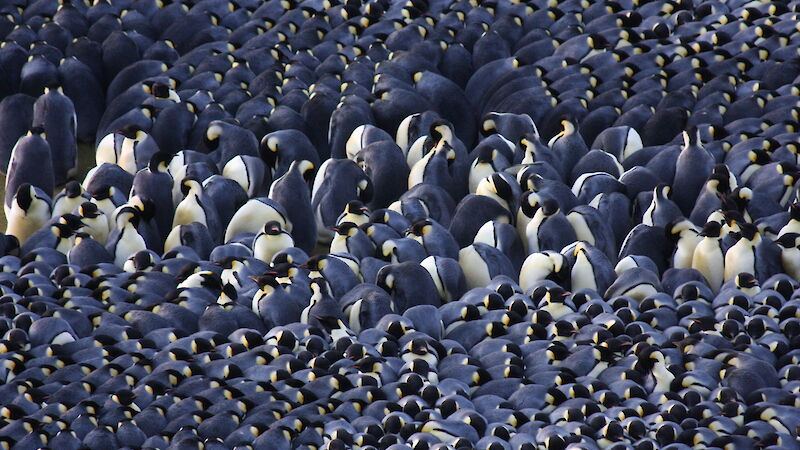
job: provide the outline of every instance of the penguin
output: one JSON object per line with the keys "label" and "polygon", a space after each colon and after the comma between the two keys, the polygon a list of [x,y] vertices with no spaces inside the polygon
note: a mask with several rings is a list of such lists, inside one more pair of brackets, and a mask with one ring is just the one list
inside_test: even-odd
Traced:
{"label": "penguin", "polygon": [[62,87],[53,85],[45,88],[44,94],[39,97],[34,104],[32,126],[43,130],[50,148],[55,183],[59,185],[77,174],[78,166],[77,139],[77,119],[74,106],[70,98],[63,94]]}
{"label": "penguin", "polygon": [[291,233],[293,227],[284,208],[276,202],[264,197],[258,197],[250,200],[238,209],[230,221],[225,233],[224,242],[229,242],[236,236],[242,233],[256,233],[260,231],[260,225],[271,221],[277,221],[283,229]]}
{"label": "penguin", "polygon": [[510,166],[510,162],[506,158],[495,149],[488,145],[479,148],[478,154],[473,161],[470,168],[469,181],[469,192],[474,194],[480,182],[484,179],[499,171],[503,170]]}
{"label": "penguin", "polygon": [[328,227],[334,226],[339,215],[351,200],[359,200],[363,203],[367,203],[373,198],[373,184],[369,178],[354,161],[345,159],[328,159],[317,172],[312,187],[312,207],[317,221],[318,239],[327,242],[333,237]]}
{"label": "penguin", "polygon": [[616,157],[621,163],[638,151],[643,148],[642,140],[636,128],[625,126],[608,127],[598,134],[592,143],[591,148],[598,148],[610,153]]}
{"label": "penguin", "polygon": [[259,157],[259,142],[251,131],[234,124],[219,120],[216,120],[209,123],[203,138],[203,149],[207,154],[209,152],[221,171],[229,161],[237,156],[248,156]]}
{"label": "penguin", "polygon": [[102,244],[105,244],[106,239],[109,232],[109,220],[104,213],[95,203],[89,201],[81,204],[75,211],[81,218],[83,225],[83,231]]}
{"label": "penguin", "polygon": [[724,271],[725,267],[725,254],[722,247],[721,230],[722,228],[719,222],[707,222],[698,236],[702,238],[695,248],[692,258],[692,263],[691,268],[699,271],[705,278],[710,288],[715,292],[719,290],[725,279]]}
{"label": "penguin", "polygon": [[238,155],[229,160],[222,170],[222,175],[226,178],[232,179],[236,181],[240,184],[250,198],[263,195],[264,185],[269,185],[270,181],[266,176],[266,167],[261,159],[253,156],[242,155]]}
{"label": "penguin", "polygon": [[570,168],[575,166],[580,159],[588,153],[588,147],[581,136],[577,131],[577,125],[574,119],[564,116],[561,120],[562,131],[551,139],[548,143],[548,145],[561,162],[561,166],[565,168]]}
{"label": "penguin", "polygon": [[18,139],[30,130],[33,122],[33,105],[36,99],[25,94],[17,93],[16,94],[5,96],[0,103],[0,122],[2,126],[0,129],[0,172],[7,173],[12,151]]}
{"label": "penguin", "polygon": [[406,190],[409,169],[403,159],[403,154],[401,149],[390,141],[384,140],[371,143],[360,150],[353,160],[361,167],[374,184],[374,196],[366,205],[371,209],[387,208],[391,203],[399,198]]}
{"label": "penguin", "polygon": [[177,206],[175,209],[171,230],[178,226],[196,222],[206,226],[212,239],[212,243],[218,243],[221,237],[222,229],[214,203],[204,193],[203,186],[198,180],[191,178],[184,178],[181,183],[182,191],[185,197]]}
{"label": "penguin", "polygon": [[800,273],[800,265],[798,264],[800,253],[800,242],[798,233],[788,232],[783,234],[775,241],[781,248],[781,259],[784,271],[791,276],[794,277]]}
{"label": "penguin", "polygon": [[169,235],[174,216],[174,208],[171,193],[173,181],[167,169],[171,156],[165,153],[159,152],[152,156],[147,168],[136,173],[130,191],[130,197],[136,196],[145,201],[152,202],[154,209],[154,217],[160,238],[162,242]]}
{"label": "penguin", "polygon": [[712,173],[715,161],[712,155],[702,147],[698,129],[683,132],[684,145],[677,159],[674,179],[672,183],[674,187],[673,200],[681,210],[684,216],[689,216],[693,210],[694,204],[706,181]]}
{"label": "penguin", "polygon": [[28,183],[23,183],[18,186],[16,191],[12,198],[10,208],[7,209],[6,216],[7,223],[5,234],[13,236],[17,239],[20,245],[24,244],[31,235],[45,225],[52,215],[50,197],[40,189]]}
{"label": "penguin", "polygon": [[679,207],[671,199],[672,188],[668,185],[664,184],[660,184],[653,189],[653,196],[649,206],[642,216],[642,223],[649,226],[659,227],[663,228],[671,222],[682,217],[682,213]]}
{"label": "penguin", "polygon": [[543,200],[541,207],[536,212],[531,220],[526,227],[525,233],[526,237],[528,254],[548,250],[552,250],[559,251],[563,248],[577,239],[575,232],[566,216],[561,211],[557,202],[550,198]]}
{"label": "penguin", "polygon": [[567,259],[560,253],[552,251],[531,253],[527,256],[520,270],[519,285],[526,292],[537,285],[543,280],[565,281],[568,279],[567,272],[569,269]]}
{"label": "penguin", "polygon": [[665,226],[665,231],[674,243],[674,251],[671,257],[670,266],[677,269],[691,268],[695,250],[703,237],[699,235],[700,231],[688,220],[684,219],[676,223],[674,222]]}
{"label": "penguin", "polygon": [[735,233],[736,243],[725,252],[724,279],[727,282],[743,272],[753,274],[757,274],[757,266],[762,261],[757,261],[756,254],[756,247],[761,243],[761,236],[754,225],[747,223],[739,224],[740,231]]}
{"label": "penguin", "polygon": [[261,139],[260,146],[260,153],[261,157],[272,171],[273,178],[278,179],[286,173],[293,162],[298,161],[308,161],[313,169],[319,167],[321,162],[320,157],[309,138],[303,133],[298,130],[290,129],[284,129],[267,134]]}
{"label": "penguin", "polygon": [[283,326],[299,321],[303,310],[302,305],[297,302],[294,298],[285,291],[277,281],[274,276],[268,275],[255,278],[259,288],[252,300],[251,308],[268,327]]}
{"label": "penguin", "polygon": [[492,279],[499,275],[509,276],[513,279],[517,277],[513,264],[509,258],[496,248],[484,243],[478,242],[463,248],[459,252],[459,264],[463,271],[469,288],[486,286]]}
{"label": "penguin", "polygon": [[296,246],[308,253],[314,250],[317,238],[316,221],[313,215],[310,193],[308,189],[307,181],[313,173],[314,165],[309,160],[292,161],[286,172],[274,181],[270,187],[268,197],[282,206],[286,211],[288,219],[291,223],[303,224],[303,226],[298,226],[292,230],[292,237]]}
{"label": "penguin", "polygon": [[335,234],[330,246],[330,253],[348,253],[359,259],[374,255],[375,247],[372,241],[367,235],[359,226],[352,222],[342,222],[333,228]]}
{"label": "penguin", "polygon": [[105,247],[114,257],[114,264],[121,267],[130,256],[140,251],[147,249],[144,239],[136,229],[140,219],[140,213],[136,208],[129,206],[125,206],[116,211],[115,228],[109,233]]}
{"label": "penguin", "polygon": [[453,302],[460,298],[462,294],[466,291],[466,280],[459,264],[455,259],[438,256],[429,256],[420,262],[420,265],[428,271],[437,288],[440,296],[444,302]]}
{"label": "penguin", "polygon": [[379,269],[376,284],[392,296],[392,310],[401,314],[411,307],[424,304],[432,305],[437,307],[442,304],[436,286],[429,273],[417,263],[411,262],[403,262],[392,264]]}
{"label": "penguin", "polygon": [[67,182],[63,189],[53,200],[53,217],[57,217],[74,211],[83,203],[90,200],[90,196],[85,191],[81,185],[76,181],[72,180]]}
{"label": "penguin", "polygon": [[20,138],[15,145],[12,151],[5,183],[5,211],[6,217],[10,216],[13,198],[22,184],[27,183],[41,190],[48,198],[52,198],[55,179],[52,162],[50,146],[46,140],[43,128],[34,128],[27,135]]}
{"label": "penguin", "polygon": [[730,171],[727,166],[723,164],[719,164],[714,167],[711,174],[706,182],[704,187],[697,196],[696,201],[689,217],[692,222],[698,225],[707,221],[711,213],[716,210],[721,206],[721,199],[737,188],[737,182],[735,177]]}
{"label": "penguin", "polygon": [[497,222],[486,222],[479,230],[475,237],[473,243],[484,243],[496,248],[509,257],[509,259],[513,265],[516,272],[518,273],[526,256],[523,243],[513,226],[509,224]]}
{"label": "penguin", "polygon": [[66,256],[69,263],[81,267],[86,267],[97,264],[104,263],[113,263],[113,257],[106,249],[103,244],[95,240],[89,235],[85,233],[79,232],[75,234],[74,245],[69,250]]}
{"label": "penguin", "polygon": [[46,226],[32,234],[21,247],[22,254],[27,254],[34,250],[41,248],[55,249],[61,253],[66,254],[72,244],[74,233],[78,231],[82,226],[79,217],[72,214],[66,214],[50,222]]}
{"label": "penguin", "polygon": [[263,230],[256,235],[253,241],[253,256],[262,261],[269,263],[278,252],[288,248],[294,247],[294,241],[291,235],[282,228],[280,223],[276,221],[270,221],[265,224]]}
{"label": "penguin", "polygon": [[344,320],[344,316],[338,305],[338,303],[330,294],[328,290],[327,284],[324,279],[318,279],[316,278],[311,280],[310,286],[312,293],[309,303],[302,311],[300,315],[300,322],[317,328],[322,331],[327,330],[326,324],[331,318],[337,323]]}
{"label": "penguin", "polygon": [[582,289],[591,289],[597,292],[605,292],[612,283],[616,276],[612,265],[604,254],[592,246],[579,240],[574,246],[571,252],[575,258],[571,266],[571,288],[576,291]]}
{"label": "penguin", "polygon": [[406,236],[416,240],[424,247],[428,255],[433,256],[439,256],[453,259],[457,259],[459,247],[455,240],[448,230],[434,220],[428,218],[414,223],[406,232]]}

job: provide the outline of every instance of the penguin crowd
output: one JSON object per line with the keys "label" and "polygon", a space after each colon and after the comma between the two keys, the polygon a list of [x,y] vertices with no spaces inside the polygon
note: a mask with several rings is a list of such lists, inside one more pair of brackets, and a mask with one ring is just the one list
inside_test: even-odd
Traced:
{"label": "penguin crowd", "polygon": [[[0,447],[12,449],[344,449],[379,450],[689,449],[800,449],[800,1],[719,0],[0,0],[0,169],[5,175],[5,231],[0,240]],[[78,168],[78,143],[94,147],[94,164],[84,178]]]}

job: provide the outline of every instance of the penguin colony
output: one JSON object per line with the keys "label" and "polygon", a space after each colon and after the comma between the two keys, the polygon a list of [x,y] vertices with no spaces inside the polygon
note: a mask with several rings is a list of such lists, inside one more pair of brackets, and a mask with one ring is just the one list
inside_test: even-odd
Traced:
{"label": "penguin colony", "polygon": [[[0,168],[7,174],[4,206],[8,227],[0,239],[0,446],[13,449],[221,448],[290,449],[510,449],[800,448],[800,203],[797,195],[800,99],[800,2],[666,0],[464,1],[210,0],[165,2],[153,0],[3,0],[0,4]],[[78,141],[95,146],[95,164],[84,179],[76,179]]]}

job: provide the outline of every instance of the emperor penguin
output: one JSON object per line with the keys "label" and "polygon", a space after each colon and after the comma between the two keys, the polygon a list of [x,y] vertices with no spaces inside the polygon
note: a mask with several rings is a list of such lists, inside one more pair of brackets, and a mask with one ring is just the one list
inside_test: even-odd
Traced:
{"label": "emperor penguin", "polygon": [[517,212],[520,197],[522,193],[520,188],[514,177],[509,174],[502,172],[497,172],[480,181],[476,188],[475,194],[487,196],[495,200],[510,212],[511,217],[515,217]]}
{"label": "emperor penguin", "polygon": [[41,190],[50,200],[54,190],[54,174],[50,148],[42,128],[34,128],[25,136],[21,137],[13,147],[5,183],[5,200],[4,204],[6,217],[10,216],[13,198],[22,184],[27,183]]}
{"label": "emperor penguin", "polygon": [[699,234],[700,231],[687,218],[676,222],[671,223],[666,226],[665,231],[675,244],[675,248],[672,254],[671,266],[678,269],[691,268],[695,250],[700,242],[703,238]]}
{"label": "emperor penguin", "polygon": [[697,129],[683,132],[684,145],[677,159],[673,183],[674,189],[673,199],[685,216],[689,216],[706,181],[713,171],[715,161],[713,156],[702,147]]}
{"label": "emperor penguin", "polygon": [[691,267],[703,274],[710,287],[714,292],[718,292],[724,281],[724,277],[725,255],[723,251],[721,233],[722,227],[719,222],[713,221],[705,224],[698,236],[702,238],[695,248],[693,254]]}
{"label": "emperor penguin", "polygon": [[95,154],[95,165],[99,166],[104,163],[110,163],[120,165],[120,157],[124,151],[131,151],[135,144],[144,140],[148,136],[145,132],[132,126],[129,126],[122,129],[114,131],[104,136],[97,144]]}
{"label": "emperor penguin", "polygon": [[308,253],[312,252],[316,246],[317,234],[317,224],[311,204],[311,198],[307,182],[313,174],[314,164],[306,159],[292,162],[284,174],[274,181],[270,188],[268,197],[282,206],[286,210],[289,222],[299,224],[293,228],[291,235],[297,247]]}
{"label": "emperor penguin", "polygon": [[724,281],[728,281],[735,278],[738,274],[744,272],[754,274],[758,274],[757,265],[761,262],[756,259],[756,248],[761,242],[761,236],[754,224],[742,223],[739,225],[740,231],[735,235],[738,239],[735,244],[728,249],[725,254],[724,275]]}
{"label": "emperor penguin", "polygon": [[250,198],[262,195],[264,190],[264,186],[271,184],[271,180],[268,174],[266,166],[260,158],[254,156],[244,155],[237,155],[228,161],[223,168],[221,172],[224,177],[236,181],[247,193]]}
{"label": "emperor penguin", "polygon": [[481,181],[499,171],[506,169],[510,164],[504,156],[496,149],[490,146],[482,146],[479,150],[477,155],[471,164],[469,176],[469,193],[475,193],[478,185]]}
{"label": "emperor penguin", "polygon": [[561,124],[563,128],[561,132],[552,138],[548,143],[548,145],[559,159],[563,168],[571,168],[575,166],[580,159],[588,153],[588,147],[577,130],[575,120],[569,117],[562,117]]}
{"label": "emperor penguin", "polygon": [[260,225],[271,221],[277,221],[283,229],[291,233],[292,229],[292,224],[289,220],[286,211],[283,206],[272,200],[263,197],[259,197],[250,200],[238,209],[230,221],[226,230],[224,238],[224,242],[228,242],[237,235],[241,233],[258,233],[263,225]]}
{"label": "emperor penguin", "polygon": [[449,231],[435,220],[427,218],[414,223],[406,232],[406,236],[420,242],[429,256],[440,256],[455,259],[458,257],[459,246]]}
{"label": "emperor penguin", "polygon": [[440,295],[444,302],[452,302],[458,300],[467,289],[465,276],[457,260],[450,258],[439,256],[429,256],[421,261],[420,265],[428,271],[432,278]]}
{"label": "emperor penguin", "polygon": [[671,199],[672,188],[668,185],[664,184],[660,184],[654,188],[651,202],[644,214],[642,218],[642,223],[649,226],[654,226],[663,228],[672,221],[682,217],[682,213],[680,209]]}
{"label": "emperor penguin", "polygon": [[704,188],[700,190],[689,217],[692,222],[699,225],[704,223],[709,220],[710,214],[721,206],[721,198],[726,195],[730,194],[737,186],[736,178],[724,164],[719,164],[714,167],[711,174],[706,181]]}
{"label": "emperor penguin", "polygon": [[214,242],[218,243],[221,238],[222,229],[216,209],[213,201],[205,196],[203,192],[203,186],[198,180],[191,178],[185,178],[181,183],[181,188],[185,197],[176,207],[172,224],[171,230],[177,226],[183,225],[187,225],[193,222],[197,222],[203,224],[208,230]]}
{"label": "emperor penguin", "polygon": [[129,197],[138,196],[143,200],[152,202],[155,212],[154,217],[162,243],[166,238],[172,229],[175,208],[172,197],[173,180],[168,171],[168,165],[171,159],[171,155],[159,151],[151,157],[148,167],[136,173]]}
{"label": "emperor penguin", "polygon": [[543,280],[551,280],[560,283],[569,280],[569,264],[566,258],[560,253],[552,251],[530,253],[524,261],[520,271],[519,284],[523,291],[526,292],[537,285]]}
{"label": "emperor penguin", "polygon": [[104,214],[95,203],[88,201],[81,204],[76,211],[84,225],[82,231],[90,235],[93,239],[102,244],[105,244],[109,231],[109,221]]}
{"label": "emperor penguin", "polygon": [[53,217],[57,217],[67,213],[71,213],[84,202],[89,201],[91,197],[88,195],[79,182],[72,180],[67,182],[63,190],[53,199]]}
{"label": "emperor penguin", "polygon": [[282,228],[281,224],[277,221],[270,221],[265,224],[263,229],[255,236],[252,247],[253,251],[253,256],[258,259],[267,263],[271,262],[274,255],[283,250],[294,246],[294,240],[290,234]]}
{"label": "emperor penguin", "polygon": [[561,211],[558,204],[555,200],[548,198],[543,201],[542,205],[536,212],[533,218],[526,227],[527,250],[528,254],[546,250],[552,250],[559,251],[569,244],[577,240],[575,232],[566,216]]}
{"label": "emperor penguin", "polygon": [[578,241],[574,246],[571,251],[574,261],[571,265],[571,287],[573,291],[577,291],[581,289],[591,289],[599,293],[605,293],[616,277],[613,266],[608,259],[602,252],[590,245],[582,241]]}
{"label": "emperor penguin", "polygon": [[281,285],[273,275],[268,274],[255,278],[259,288],[253,297],[251,304],[251,308],[264,322],[270,328],[277,326],[283,326],[300,321],[303,308]]}
{"label": "emperor penguin", "polygon": [[330,246],[330,253],[348,253],[359,259],[375,255],[375,245],[363,229],[352,222],[342,222],[332,229],[336,232]]}
{"label": "emperor penguin", "polygon": [[782,234],[775,242],[781,247],[781,258],[784,271],[794,279],[800,279],[800,251],[800,234],[792,232]]}
{"label": "emperor penguin", "polygon": [[60,86],[50,86],[45,88],[44,94],[39,97],[34,104],[33,115],[33,126],[43,129],[50,148],[54,175],[56,184],[62,184],[69,178],[77,175],[78,165],[77,142],[77,120],[74,105],[70,98],[64,95]]}
{"label": "emperor penguin", "polygon": [[351,200],[359,200],[363,203],[367,203],[373,198],[373,184],[371,180],[361,168],[354,161],[346,159],[330,159],[325,161],[316,173],[312,189],[312,206],[317,222],[318,240],[327,243],[333,238],[332,233],[329,227],[334,226],[340,214]]}
{"label": "emperor penguin", "polygon": [[140,218],[139,210],[131,206],[122,206],[116,213],[116,220],[115,229],[110,232],[105,247],[114,257],[114,264],[121,268],[128,258],[138,252],[147,249],[144,239],[139,233],[136,228]]}
{"label": "emperor penguin", "polygon": [[6,211],[7,226],[4,234],[15,236],[21,246],[35,232],[40,229],[50,220],[51,215],[51,201],[48,195],[41,190],[28,183],[23,183],[18,186],[16,191],[11,200],[11,205]]}

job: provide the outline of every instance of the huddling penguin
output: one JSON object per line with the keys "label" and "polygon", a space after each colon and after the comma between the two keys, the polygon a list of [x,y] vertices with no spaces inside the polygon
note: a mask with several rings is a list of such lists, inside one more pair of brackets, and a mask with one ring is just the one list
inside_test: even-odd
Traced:
{"label": "huddling penguin", "polygon": [[[0,169],[5,175],[5,233],[0,236],[0,438],[2,448],[159,448],[447,450],[766,448],[799,449],[800,415],[800,1],[288,0],[10,0],[0,5]],[[79,171],[79,144],[95,150],[88,174]]]}

